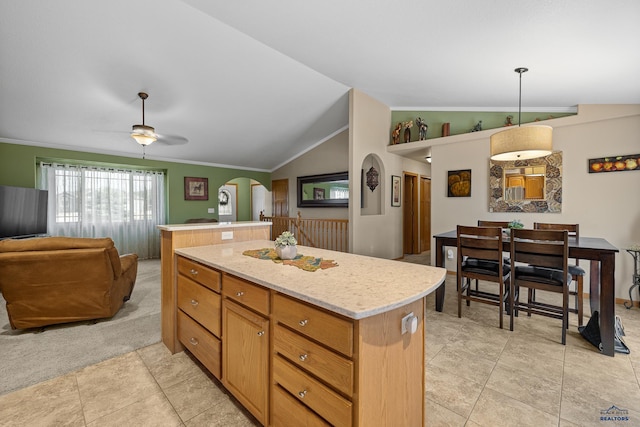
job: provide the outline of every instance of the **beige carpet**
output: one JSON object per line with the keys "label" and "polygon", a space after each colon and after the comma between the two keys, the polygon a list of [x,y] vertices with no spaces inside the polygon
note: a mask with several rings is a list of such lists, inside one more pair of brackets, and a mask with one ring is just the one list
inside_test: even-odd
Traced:
{"label": "beige carpet", "polygon": [[160,309],[161,288],[160,275],[160,260],[139,260],[137,280],[131,298],[113,318],[100,320],[96,322],[80,322],[69,324],[50,326],[43,329],[19,330],[11,330],[8,320],[5,301],[0,294],[0,395],[43,381],[158,342],[161,336]]}

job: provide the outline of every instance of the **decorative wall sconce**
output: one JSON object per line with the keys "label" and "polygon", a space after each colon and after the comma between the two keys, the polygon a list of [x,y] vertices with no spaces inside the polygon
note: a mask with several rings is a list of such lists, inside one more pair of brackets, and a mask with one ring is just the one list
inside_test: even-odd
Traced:
{"label": "decorative wall sconce", "polygon": [[375,189],[379,184],[379,174],[377,170],[372,165],[371,167],[366,174],[366,184],[369,189],[373,192]]}

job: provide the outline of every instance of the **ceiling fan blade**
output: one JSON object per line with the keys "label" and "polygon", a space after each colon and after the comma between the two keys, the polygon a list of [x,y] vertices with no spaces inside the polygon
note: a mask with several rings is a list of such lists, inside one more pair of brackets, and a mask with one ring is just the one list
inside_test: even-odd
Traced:
{"label": "ceiling fan blade", "polygon": [[159,134],[155,133],[158,138],[156,142],[167,145],[183,145],[188,143],[188,138],[176,135]]}

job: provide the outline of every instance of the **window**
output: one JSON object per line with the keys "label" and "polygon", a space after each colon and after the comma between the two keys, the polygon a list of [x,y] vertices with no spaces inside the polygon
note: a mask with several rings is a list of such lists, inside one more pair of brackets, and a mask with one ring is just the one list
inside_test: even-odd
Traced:
{"label": "window", "polygon": [[78,237],[112,237],[120,253],[136,253],[141,259],[159,257],[160,249],[160,241],[157,225],[165,223],[164,184],[164,172],[62,164],[40,163],[40,188],[49,190],[48,230],[51,235]]}
{"label": "window", "polygon": [[349,197],[349,189],[344,187],[331,187],[330,190],[330,199],[348,199]]}

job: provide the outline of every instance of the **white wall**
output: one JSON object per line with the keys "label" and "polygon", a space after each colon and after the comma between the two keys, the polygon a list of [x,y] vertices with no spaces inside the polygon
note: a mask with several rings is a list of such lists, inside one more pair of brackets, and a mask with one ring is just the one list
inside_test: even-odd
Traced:
{"label": "white wall", "polygon": [[[348,209],[327,207],[317,208],[297,208],[297,177],[304,176],[348,171],[349,167],[348,156],[348,131],[344,130],[301,156],[272,172],[272,180],[288,179],[289,195],[289,217],[296,217],[299,211],[303,218],[317,218],[348,219]],[[349,179],[351,184],[354,178],[350,174]],[[351,198],[349,203],[353,204]],[[360,203],[358,198],[356,204]],[[359,175],[355,178],[359,180]]]}
{"label": "white wall", "polygon": [[[580,223],[580,236],[602,237],[621,250],[616,257],[616,298],[627,298],[633,272],[633,258],[623,249],[634,243],[640,243],[640,171],[588,174],[588,159],[593,158],[640,153],[640,105],[580,105],[578,115],[544,122],[553,127],[553,149],[563,151],[563,204],[561,213],[488,213],[489,137],[492,132],[487,131],[473,135],[461,142],[432,146],[432,235],[454,229],[457,224],[475,225],[478,219],[497,220],[521,219],[526,226],[531,227],[536,222]],[[472,169],[472,194],[470,198],[447,198],[447,170]],[[446,267],[450,270],[455,270],[455,260],[447,260]],[[588,272],[588,261],[581,261],[584,265]],[[436,256],[432,252],[432,263]]]}
{"label": "white wall", "polygon": [[[359,174],[363,166],[363,160],[370,154],[374,154],[380,162],[380,186],[373,191],[379,191],[381,206],[380,215],[363,215],[357,203],[351,203],[349,210],[351,252],[390,259],[403,256],[402,239],[402,207],[391,207],[391,175],[403,176],[403,171],[411,172],[428,176],[429,167],[425,164],[411,160],[386,152],[390,141],[390,130],[391,111],[386,105],[353,88],[350,92],[349,143],[349,170],[351,175]],[[359,201],[363,190],[361,185],[351,185],[351,200]],[[364,191],[371,192],[365,186]]]}

